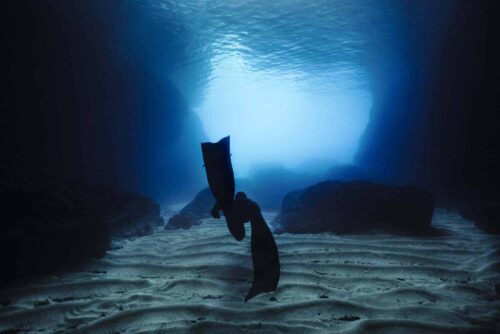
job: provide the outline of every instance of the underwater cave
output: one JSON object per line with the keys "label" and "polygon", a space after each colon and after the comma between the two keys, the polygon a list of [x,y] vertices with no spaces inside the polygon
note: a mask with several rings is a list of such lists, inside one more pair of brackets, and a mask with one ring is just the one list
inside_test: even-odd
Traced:
{"label": "underwater cave", "polygon": [[[2,30],[2,72],[0,193],[2,198],[0,246],[0,262],[6,270],[0,282],[0,331],[125,332],[343,332],[494,332],[498,326],[499,287],[498,238],[500,217],[499,62],[499,2],[491,0],[274,1],[252,0],[85,0],[10,0],[0,3]],[[232,240],[218,213],[220,209],[233,236],[232,223],[240,218],[270,232],[281,266],[281,281],[272,296],[262,294],[240,306],[256,261],[248,256],[249,243]],[[231,200],[245,208],[242,216],[222,205],[199,144],[218,141],[230,135]],[[254,237],[256,226],[246,226],[246,235]]]}

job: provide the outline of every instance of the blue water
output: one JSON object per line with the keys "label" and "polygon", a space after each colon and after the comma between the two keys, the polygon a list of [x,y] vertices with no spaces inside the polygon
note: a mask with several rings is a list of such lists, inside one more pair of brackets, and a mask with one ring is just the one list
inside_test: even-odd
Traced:
{"label": "blue water", "polygon": [[405,54],[405,44],[416,42],[408,40],[409,18],[417,16],[419,22],[429,24],[420,29],[433,29],[436,38],[443,34],[440,24],[450,12],[451,4],[444,2],[422,2],[418,4],[401,1],[153,1],[146,4],[138,2],[157,29],[168,23],[163,33],[176,37],[161,39],[164,56],[169,59],[158,71],[169,77],[187,99],[190,107],[201,120],[206,138],[215,141],[228,134],[232,136],[233,162],[237,176],[245,176],[256,164],[276,164],[292,169],[311,161],[321,161],[326,168],[335,163],[352,163],[362,136],[369,122],[373,88],[379,89],[411,73],[412,56]]}
{"label": "blue water", "polygon": [[[150,195],[160,200],[182,196],[189,198],[206,185],[199,143],[231,135],[232,157],[236,175],[243,178],[258,166],[275,166],[307,172],[305,166],[320,174],[337,163],[365,163],[360,167],[369,169],[380,160],[379,152],[388,149],[399,157],[404,149],[392,135],[383,140],[383,128],[408,142],[398,131],[407,133],[422,107],[408,96],[427,97],[422,87],[436,70],[432,61],[440,59],[439,51],[453,12],[457,9],[454,1],[328,1],[156,0],[74,1],[50,0],[46,2],[32,1],[13,9],[10,23],[19,30],[19,39],[13,39],[14,52],[5,54],[14,65],[9,67],[18,86],[11,89],[13,107],[5,138],[31,133],[35,141],[20,141],[6,148],[14,158],[5,169],[21,181],[47,174],[65,178],[84,177]],[[28,51],[24,39],[36,42]],[[23,10],[30,14],[15,19]],[[382,165],[376,172],[387,169]]]}

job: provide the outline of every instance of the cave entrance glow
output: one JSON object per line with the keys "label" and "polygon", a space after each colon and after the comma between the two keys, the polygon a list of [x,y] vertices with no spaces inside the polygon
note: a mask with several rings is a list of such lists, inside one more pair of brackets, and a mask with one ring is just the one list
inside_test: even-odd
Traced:
{"label": "cave entrance glow", "polygon": [[347,88],[340,82],[329,82],[336,79],[309,80],[300,73],[287,72],[270,69],[254,69],[246,63],[242,57],[233,54],[216,63],[213,69],[211,79],[201,103],[196,110],[202,121],[207,136],[210,141],[215,141],[227,135],[231,135],[232,159],[237,176],[246,176],[253,167],[264,164],[281,165],[291,169],[316,162],[322,162],[326,164],[341,163],[351,163],[356,152],[359,140],[367,125],[372,101],[371,95],[367,90]]}

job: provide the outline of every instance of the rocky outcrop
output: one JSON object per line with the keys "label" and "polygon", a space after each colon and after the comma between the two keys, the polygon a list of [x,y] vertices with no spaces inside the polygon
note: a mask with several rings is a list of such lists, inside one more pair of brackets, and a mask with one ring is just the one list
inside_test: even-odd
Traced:
{"label": "rocky outcrop", "polygon": [[14,188],[0,187],[0,199],[2,207],[0,211],[0,266],[2,270],[0,282],[23,276],[46,273],[83,260],[104,255],[112,236],[127,236],[148,234],[153,231],[154,226],[163,223],[158,205],[151,200],[138,194],[115,190],[99,185],[90,185],[84,182],[75,182],[66,187],[54,184],[41,184]]}
{"label": "rocky outcrop", "polygon": [[115,237],[127,237],[147,235],[153,233],[155,228],[163,224],[163,219],[160,214],[160,207],[151,199],[136,193],[116,190],[102,185],[88,185],[84,183],[74,183],[66,189],[65,194],[70,200],[77,202],[95,215],[109,227],[111,235]]}
{"label": "rocky outcrop", "polygon": [[478,228],[488,233],[495,234],[500,234],[500,203],[492,201],[481,201],[477,199],[469,200],[461,202],[458,208],[459,214],[466,219],[474,222]]}
{"label": "rocky outcrop", "polygon": [[216,202],[209,188],[205,188],[197,194],[193,200],[189,203],[177,214],[170,218],[164,229],[188,229],[194,226],[202,224],[202,220],[210,217],[210,213],[213,207]]}
{"label": "rocky outcrop", "polygon": [[342,233],[361,232],[373,229],[383,229],[391,231],[411,232],[422,231],[428,228],[431,224],[434,206],[432,194],[422,189],[414,187],[396,187],[368,182],[336,182],[326,181],[302,190],[292,192],[286,195],[283,201],[281,209],[273,224],[277,233],[285,232],[294,233],[310,233],[331,232]]}

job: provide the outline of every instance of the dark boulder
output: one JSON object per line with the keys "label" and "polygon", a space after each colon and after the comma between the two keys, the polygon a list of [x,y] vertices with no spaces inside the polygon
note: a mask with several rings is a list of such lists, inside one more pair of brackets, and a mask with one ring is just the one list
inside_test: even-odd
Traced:
{"label": "dark boulder", "polygon": [[105,254],[112,236],[127,236],[152,232],[152,227],[162,222],[157,205],[149,199],[140,195],[111,189],[100,185],[90,185],[84,182],[75,182],[68,186],[53,184],[39,184],[14,188],[0,187],[0,265],[2,269],[1,282],[24,276],[47,273],[78,262],[95,257],[101,257]]}
{"label": "dark boulder", "polygon": [[478,217],[475,221],[477,227],[486,232],[494,234],[500,234],[500,202],[487,202],[485,201],[481,203],[479,212]]}
{"label": "dark boulder", "polygon": [[112,236],[117,237],[123,237],[142,236],[150,234],[154,232],[155,228],[163,224],[163,218],[161,217],[159,205],[151,199],[147,197],[136,193],[118,190],[101,185],[88,185],[84,183],[74,183],[66,189],[65,193],[68,198],[78,203],[96,215],[104,222],[108,225]]}
{"label": "dark boulder", "polygon": [[477,227],[485,232],[493,234],[500,234],[500,203],[493,201],[483,201],[475,199],[470,199],[461,203],[460,202],[459,212],[462,217],[475,223]]}
{"label": "dark boulder", "polygon": [[164,229],[188,229],[194,226],[202,224],[202,220],[210,217],[210,213],[216,201],[211,192],[209,188],[205,188],[197,194],[193,200],[189,203],[177,214],[171,217]]}
{"label": "dark boulder", "polygon": [[1,226],[0,237],[0,264],[3,273],[0,280],[4,282],[17,277],[45,273],[58,269],[64,265],[74,263],[84,259],[103,256],[110,241],[110,229],[93,211],[78,201],[66,195],[63,189],[50,185],[24,187],[15,189],[1,189],[0,196],[2,207],[0,221]]}
{"label": "dark boulder", "polygon": [[277,233],[285,232],[294,233],[310,233],[331,232],[342,233],[361,232],[373,229],[381,229],[405,232],[423,231],[430,227],[434,206],[432,194],[422,189],[414,187],[397,187],[368,182],[336,182],[326,181],[302,190],[292,192],[286,195],[283,201],[281,209],[273,224]]}

